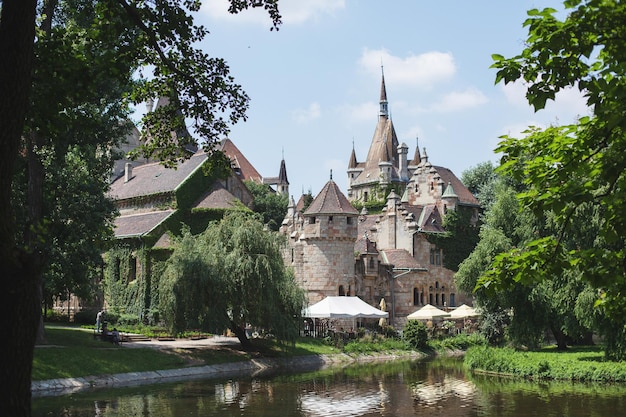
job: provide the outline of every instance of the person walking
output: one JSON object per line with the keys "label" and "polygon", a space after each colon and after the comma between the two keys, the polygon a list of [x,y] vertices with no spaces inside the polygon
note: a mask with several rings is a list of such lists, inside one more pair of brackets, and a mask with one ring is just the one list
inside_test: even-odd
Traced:
{"label": "person walking", "polygon": [[103,315],[103,311],[102,310],[98,312],[96,316],[96,332],[100,332],[102,320]]}

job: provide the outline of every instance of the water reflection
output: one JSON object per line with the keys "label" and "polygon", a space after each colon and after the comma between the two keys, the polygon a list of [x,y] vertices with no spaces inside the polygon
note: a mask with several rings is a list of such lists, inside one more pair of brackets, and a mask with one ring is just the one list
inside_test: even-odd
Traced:
{"label": "water reflection", "polygon": [[554,383],[531,383],[466,374],[459,359],[442,358],[437,360],[397,362],[326,369],[319,372],[233,380],[202,380],[101,391],[85,392],[62,397],[37,398],[33,402],[33,416],[58,416],[71,417],[96,416],[108,417],[125,416],[163,417],[194,416],[391,416],[508,416],[515,417],[537,415],[544,417],[569,416],[594,416],[621,415],[626,405],[626,388],[618,385],[610,386]]}

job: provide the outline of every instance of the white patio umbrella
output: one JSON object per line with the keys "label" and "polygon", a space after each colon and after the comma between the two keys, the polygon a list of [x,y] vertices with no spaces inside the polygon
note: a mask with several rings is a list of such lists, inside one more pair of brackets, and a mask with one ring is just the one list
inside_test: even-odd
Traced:
{"label": "white patio umbrella", "polygon": [[450,313],[441,310],[436,307],[429,304],[426,304],[425,306],[407,316],[407,319],[412,320],[432,320],[440,318],[450,317]]}
{"label": "white patio umbrella", "polygon": [[[379,305],[379,309],[382,311],[386,312],[386,303],[384,297],[382,297],[380,302]],[[379,325],[382,329],[386,324],[386,322],[387,322],[385,317],[381,317],[379,320]]]}
{"label": "white patio umbrella", "polygon": [[463,304],[452,311],[451,310],[450,317],[454,319],[463,319],[476,317],[480,316],[476,309],[465,304]]}

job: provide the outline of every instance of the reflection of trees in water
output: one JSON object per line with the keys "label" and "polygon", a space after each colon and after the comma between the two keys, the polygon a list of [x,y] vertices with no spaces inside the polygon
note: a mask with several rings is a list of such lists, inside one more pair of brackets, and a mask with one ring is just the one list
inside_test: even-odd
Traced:
{"label": "reflection of trees in water", "polygon": [[477,387],[480,394],[475,400],[477,407],[490,413],[496,413],[503,416],[520,416],[535,413],[539,410],[543,410],[542,417],[579,416],[601,417],[606,416],[621,415],[626,407],[626,385],[620,384],[583,383],[571,381],[532,381],[512,378],[473,374],[471,379]]}
{"label": "reflection of trees in water", "polygon": [[426,361],[403,361],[330,368],[317,372],[257,378],[244,378],[229,380],[200,380],[75,394],[69,402],[67,397],[45,399],[45,407],[34,400],[33,416],[63,415],[67,417],[99,416],[106,417],[133,415],[147,417],[210,416],[230,417],[267,416],[373,416],[406,415],[459,417],[463,416],[492,415],[516,417],[539,414],[543,417],[622,415],[626,405],[626,385],[530,382],[465,373],[461,359],[438,358]]}
{"label": "reflection of trees in water", "polygon": [[468,416],[471,411],[474,398],[476,394],[476,386],[466,378],[461,358],[438,358],[431,361],[428,361],[421,366],[417,366],[408,385],[414,404],[414,414],[427,415]]}

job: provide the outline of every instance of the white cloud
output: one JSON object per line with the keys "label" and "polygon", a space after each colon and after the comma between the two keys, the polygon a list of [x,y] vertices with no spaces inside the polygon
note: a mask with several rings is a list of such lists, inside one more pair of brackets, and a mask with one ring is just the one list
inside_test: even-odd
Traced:
{"label": "white cloud", "polygon": [[434,84],[450,78],[455,74],[456,68],[452,54],[434,51],[425,53],[418,55],[409,55],[404,58],[392,55],[385,48],[377,50],[364,49],[358,64],[367,71],[374,74],[380,74],[382,64],[384,68],[385,80],[396,87],[401,86],[409,86],[427,88],[431,88]]}
{"label": "white cloud", "polygon": [[378,102],[368,101],[370,102],[365,102],[355,105],[345,105],[340,107],[339,110],[341,113],[345,115],[344,117],[351,121],[359,123],[364,122],[368,122],[376,121],[380,110]]}
{"label": "white cloud", "polygon": [[[575,117],[579,116],[588,115],[590,111],[586,104],[586,100],[577,87],[569,87],[558,92],[554,101],[547,101],[545,108],[542,112],[547,112],[560,119],[564,123],[569,123],[573,122]],[[519,81],[505,85],[501,85],[501,89],[508,102],[518,108],[531,108],[525,96],[527,88],[527,84]]]}
{"label": "white cloud", "polygon": [[297,123],[306,123],[311,121],[320,117],[321,113],[321,109],[319,103],[314,102],[309,105],[309,107],[305,109],[296,109],[292,111],[293,117]]}
{"label": "white cloud", "polygon": [[464,91],[452,92],[445,95],[437,102],[433,104],[432,109],[439,112],[450,112],[474,108],[484,104],[488,102],[487,97],[478,89],[471,87]]}
{"label": "white cloud", "polygon": [[325,16],[333,16],[336,12],[345,8],[345,0],[280,0],[279,5],[284,24],[298,24]]}
{"label": "white cloud", "polygon": [[[337,11],[345,8],[345,0],[281,0],[278,7],[282,17],[283,25],[298,24],[324,16],[332,16]],[[243,11],[236,15],[233,15],[228,12],[229,0],[204,0],[201,11],[207,14],[210,18],[218,20],[228,20],[233,22],[259,24],[267,26],[271,24],[270,17],[263,7],[251,8]]]}

